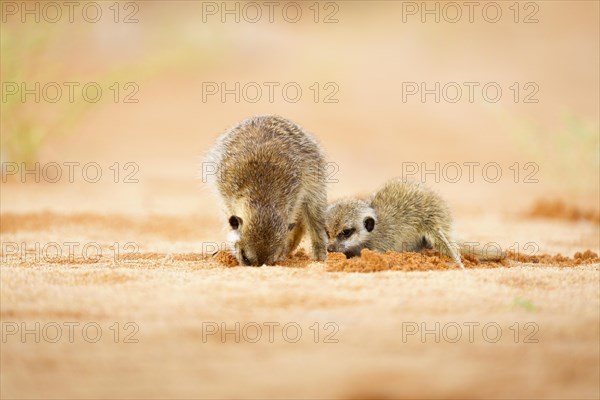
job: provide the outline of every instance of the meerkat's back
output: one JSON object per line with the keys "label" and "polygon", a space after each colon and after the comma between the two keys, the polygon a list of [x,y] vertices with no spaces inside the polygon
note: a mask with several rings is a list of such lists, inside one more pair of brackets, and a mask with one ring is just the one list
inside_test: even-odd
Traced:
{"label": "meerkat's back", "polygon": [[297,194],[301,187],[301,174],[309,169],[320,167],[321,157],[316,144],[295,125],[280,117],[255,117],[244,121],[226,134],[219,144],[219,173],[217,177],[219,190],[226,199],[243,198],[250,202],[265,201],[265,197],[270,197],[271,201],[282,205],[291,197]]}
{"label": "meerkat's back", "polygon": [[434,247],[442,253],[451,257],[461,265],[459,252],[450,241],[451,237],[452,220],[449,208],[439,195],[425,186],[414,182],[404,182],[400,179],[393,179],[387,183],[371,197],[371,206],[377,215],[378,223],[375,228],[371,244],[377,251],[387,251],[391,249],[398,251],[416,251],[423,247]]}

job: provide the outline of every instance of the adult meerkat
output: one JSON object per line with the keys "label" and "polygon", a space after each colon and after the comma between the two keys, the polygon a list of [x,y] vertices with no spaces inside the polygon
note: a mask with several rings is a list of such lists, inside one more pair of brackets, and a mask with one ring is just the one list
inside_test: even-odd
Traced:
{"label": "adult meerkat", "polygon": [[271,265],[284,258],[297,247],[306,230],[309,234],[312,242],[312,255],[315,260],[324,260],[326,256],[326,243],[325,210],[327,205],[324,173],[325,161],[318,143],[300,127],[289,120],[276,116],[257,116],[246,119],[223,134],[209,153],[206,160],[216,165],[216,173],[213,177],[218,193],[222,199],[231,231],[229,237],[235,255],[241,265],[259,266],[264,264]]}
{"label": "adult meerkat", "polygon": [[450,257],[464,269],[458,247],[451,240],[452,221],[449,209],[441,197],[431,190],[417,183],[406,183],[399,179],[393,179],[387,183],[367,200],[353,198],[340,200],[328,206],[326,216],[329,239],[328,251],[343,252],[348,257],[358,256],[363,248],[379,252],[394,251],[418,251],[424,248],[434,248],[442,254]]}

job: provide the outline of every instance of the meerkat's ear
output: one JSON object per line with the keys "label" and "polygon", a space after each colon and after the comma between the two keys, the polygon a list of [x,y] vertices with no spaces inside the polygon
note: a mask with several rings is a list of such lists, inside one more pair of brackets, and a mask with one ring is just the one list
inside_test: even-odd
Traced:
{"label": "meerkat's ear", "polygon": [[375,223],[375,222],[374,218],[370,217],[366,217],[364,220],[364,226],[367,231],[370,232],[374,229]]}
{"label": "meerkat's ear", "polygon": [[290,231],[294,229],[296,225],[296,223],[290,223],[288,226],[288,230]]}

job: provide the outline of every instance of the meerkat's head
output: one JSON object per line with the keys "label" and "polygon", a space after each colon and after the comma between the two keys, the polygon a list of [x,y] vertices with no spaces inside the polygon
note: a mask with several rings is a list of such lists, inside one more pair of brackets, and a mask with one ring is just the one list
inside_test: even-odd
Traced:
{"label": "meerkat's head", "polygon": [[294,223],[287,220],[286,216],[267,206],[251,207],[244,207],[231,214],[228,221],[230,229],[229,240],[235,252],[236,257],[240,265],[247,266],[273,265],[286,254],[288,249],[289,233],[294,227]]}
{"label": "meerkat's head", "polygon": [[366,200],[352,199],[344,199],[333,203],[328,206],[326,214],[326,222],[329,241],[327,249],[330,252],[342,252],[348,257],[359,256],[361,250],[367,246],[371,233],[375,227],[377,219],[375,212]]}

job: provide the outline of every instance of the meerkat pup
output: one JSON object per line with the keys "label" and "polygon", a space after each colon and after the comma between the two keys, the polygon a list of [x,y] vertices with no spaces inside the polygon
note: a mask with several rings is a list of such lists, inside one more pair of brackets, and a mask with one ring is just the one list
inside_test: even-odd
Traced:
{"label": "meerkat pup", "polygon": [[216,170],[213,181],[223,202],[230,230],[230,245],[240,265],[254,266],[271,265],[284,258],[297,247],[306,230],[310,236],[312,244],[312,255],[315,260],[325,260],[327,243],[325,222],[326,190],[324,173],[325,161],[318,143],[300,127],[289,120],[276,116],[256,116],[243,121],[220,136],[207,157],[208,162],[214,163]]}
{"label": "meerkat pup", "polygon": [[326,214],[326,222],[329,239],[328,251],[344,253],[348,257],[359,256],[363,248],[379,252],[394,251],[418,251],[424,248],[434,248],[442,254],[450,257],[464,269],[458,247],[451,240],[452,221],[449,209],[441,197],[431,190],[417,183],[407,183],[399,179],[393,179],[387,183],[367,200],[350,198],[340,200],[328,206]]}

